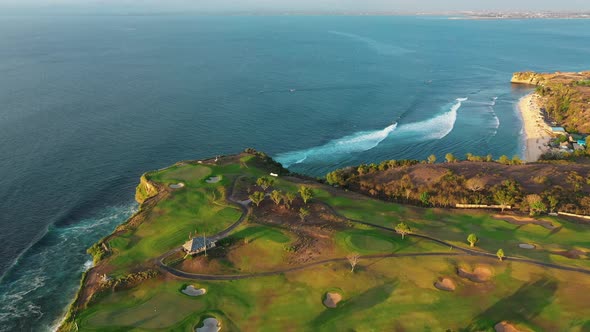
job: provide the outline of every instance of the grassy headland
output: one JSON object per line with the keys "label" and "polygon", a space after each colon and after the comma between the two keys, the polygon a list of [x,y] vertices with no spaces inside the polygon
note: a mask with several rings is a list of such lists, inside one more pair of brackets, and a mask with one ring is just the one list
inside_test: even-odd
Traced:
{"label": "grassy headland", "polygon": [[[381,183],[384,177],[397,184],[408,174],[413,185],[408,201],[419,205],[421,194],[413,196],[427,182],[454,181],[451,186],[463,186],[486,167],[497,173],[510,168],[532,177],[532,170],[492,163],[407,164],[344,177],[338,188],[310,179],[291,175],[263,154],[250,150],[239,155],[198,162],[183,162],[166,169],[144,174],[138,188],[139,213],[95,246],[97,264],[84,279],[81,292],[60,330],[85,331],[194,331],[207,317],[216,317],[224,331],[436,330],[469,331],[493,330],[495,325],[504,322],[522,330],[564,330],[583,331],[589,329],[590,259],[590,225],[579,221],[547,216],[542,210],[539,216],[526,218],[512,213],[453,210],[400,204],[388,201],[391,195],[373,192],[365,185],[373,181]],[[194,235],[218,238],[217,247],[204,254],[188,256],[176,249]],[[322,302],[328,292],[341,294],[343,300],[334,308],[327,308]],[[524,192],[543,192],[548,185],[532,181],[520,184]],[[479,195],[502,183],[503,172],[482,185]],[[206,289],[206,295],[192,297],[180,292],[188,285]],[[443,278],[449,279],[454,291],[439,290],[435,285]],[[468,234],[476,234],[478,240],[472,249],[467,241]],[[564,177],[553,173],[546,174],[548,181],[558,181]],[[502,262],[495,256],[499,248],[507,255]],[[393,230],[409,230],[403,238]],[[531,244],[535,249],[521,249],[520,244]],[[350,261],[359,258],[352,273]]]}

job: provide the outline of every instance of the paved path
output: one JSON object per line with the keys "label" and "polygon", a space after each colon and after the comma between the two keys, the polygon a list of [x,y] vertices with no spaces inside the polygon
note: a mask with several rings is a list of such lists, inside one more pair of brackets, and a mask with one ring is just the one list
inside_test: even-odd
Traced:
{"label": "paved path", "polygon": [[[234,280],[268,276],[297,271],[329,263],[348,261],[346,257],[329,259],[280,270],[248,274],[216,275],[191,273],[179,270],[169,266],[163,262],[166,258],[176,253],[180,252],[183,248],[176,248],[164,254],[156,259],[157,265],[164,270],[180,278],[196,280]],[[460,247],[436,238],[430,236],[418,234],[409,234],[405,236],[423,239],[433,242],[453,250],[457,250],[460,252],[437,252],[427,253],[381,254],[361,256],[361,259],[408,257],[447,256],[457,256],[466,255],[487,257],[497,259],[497,255],[490,253],[481,251],[476,249]],[[236,183],[242,177],[238,177],[234,181],[231,189],[227,196],[229,201],[241,208],[242,214],[238,220],[223,231],[209,238],[214,241],[220,240],[226,237],[244,221],[248,214],[248,205],[249,201],[239,201],[233,199],[233,193]],[[590,275],[590,270],[582,268],[542,262],[524,258],[506,256],[504,260],[519,262],[529,264],[556,269],[577,272]],[[347,218],[339,213],[331,206],[323,202],[318,202],[327,208],[334,214],[350,222],[388,231],[395,232],[393,228],[383,226],[363,221]]]}

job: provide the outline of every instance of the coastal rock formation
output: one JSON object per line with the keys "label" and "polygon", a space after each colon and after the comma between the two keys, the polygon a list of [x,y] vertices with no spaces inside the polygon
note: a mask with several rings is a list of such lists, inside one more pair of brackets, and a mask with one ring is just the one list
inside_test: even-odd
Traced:
{"label": "coastal rock formation", "polygon": [[541,84],[545,81],[545,78],[543,74],[541,74],[533,72],[518,72],[513,74],[511,81],[511,83],[518,84],[540,85]]}
{"label": "coastal rock formation", "polygon": [[157,189],[148,179],[146,175],[147,174],[145,174],[141,176],[139,185],[136,187],[136,191],[135,198],[137,202],[141,204],[142,203],[146,200],[158,194],[158,190]]}

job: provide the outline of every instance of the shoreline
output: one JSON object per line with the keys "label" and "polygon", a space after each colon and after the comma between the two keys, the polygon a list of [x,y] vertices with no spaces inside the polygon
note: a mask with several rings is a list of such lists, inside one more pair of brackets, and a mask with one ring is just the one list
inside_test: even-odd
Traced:
{"label": "shoreline", "polygon": [[520,99],[517,106],[522,118],[525,140],[525,149],[524,158],[527,163],[536,162],[545,153],[549,151],[548,143],[550,142],[552,136],[551,133],[551,129],[545,121],[544,117],[539,113],[540,108],[539,103],[539,96],[533,92]]}

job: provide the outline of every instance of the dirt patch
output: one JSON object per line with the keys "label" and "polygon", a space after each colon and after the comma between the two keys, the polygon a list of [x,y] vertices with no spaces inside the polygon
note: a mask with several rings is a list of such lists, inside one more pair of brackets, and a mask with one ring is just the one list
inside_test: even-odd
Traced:
{"label": "dirt patch", "polygon": [[568,258],[573,259],[582,259],[586,258],[586,252],[581,250],[575,249],[571,249],[573,250],[557,252],[553,252],[553,254],[561,255]]}
{"label": "dirt patch", "polygon": [[206,294],[206,289],[202,288],[198,289],[193,286],[194,285],[188,285],[184,290],[183,288],[182,293],[186,294],[186,295],[194,297],[199,296]]}
{"label": "dirt patch", "polygon": [[204,326],[200,328],[196,328],[196,332],[216,332],[220,331],[221,327],[221,325],[216,318],[206,318],[203,322]]}
{"label": "dirt patch", "polygon": [[440,278],[434,285],[437,289],[445,291],[453,291],[457,288],[453,280],[449,278],[443,277],[445,278]]}
{"label": "dirt patch", "polygon": [[532,224],[540,226],[550,230],[558,228],[550,222],[536,219],[528,217],[523,217],[507,215],[501,215],[497,214],[492,217],[498,220],[502,220],[515,225],[523,225]]}
{"label": "dirt patch", "polygon": [[494,326],[495,331],[498,332],[524,332],[518,329],[508,322],[504,321],[502,321]]}
{"label": "dirt patch", "polygon": [[323,302],[324,305],[329,308],[336,308],[338,303],[342,300],[342,296],[340,294],[331,292],[326,293],[326,297]]}
{"label": "dirt patch", "polygon": [[206,181],[206,183],[211,184],[220,182],[222,178],[221,176],[213,176],[209,177]]}
{"label": "dirt patch", "polygon": [[474,272],[470,272],[465,269],[461,268],[457,268],[457,273],[460,277],[468,279],[474,282],[482,283],[488,281],[492,278],[493,274],[492,268],[486,265],[477,265],[473,271]]}
{"label": "dirt patch", "polygon": [[171,184],[168,186],[172,189],[180,189],[185,187],[185,184],[181,182],[176,184]]}

